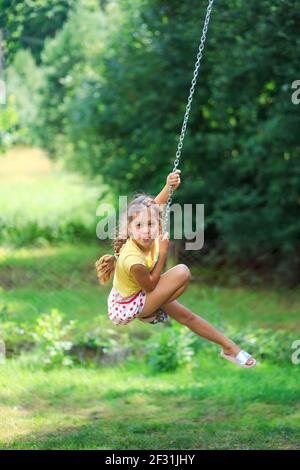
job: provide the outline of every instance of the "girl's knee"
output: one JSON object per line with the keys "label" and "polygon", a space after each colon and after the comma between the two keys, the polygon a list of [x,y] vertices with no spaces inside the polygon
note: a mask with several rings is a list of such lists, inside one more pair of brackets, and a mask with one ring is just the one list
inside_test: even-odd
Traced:
{"label": "girl's knee", "polygon": [[191,274],[190,270],[187,265],[183,264],[179,264],[175,266],[181,279],[185,282],[189,281],[191,278]]}

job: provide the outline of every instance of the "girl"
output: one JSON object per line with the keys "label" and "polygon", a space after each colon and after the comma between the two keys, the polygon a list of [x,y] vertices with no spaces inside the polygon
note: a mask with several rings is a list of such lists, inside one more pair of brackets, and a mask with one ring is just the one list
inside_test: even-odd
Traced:
{"label": "girl", "polygon": [[220,345],[221,349],[220,356],[240,366],[250,368],[256,365],[255,359],[248,353],[242,350],[232,341],[223,335],[205,320],[180,303],[176,300],[187,289],[191,276],[189,268],[184,264],[179,264],[162,273],[167,257],[169,242],[168,233],[162,234],[163,210],[168,198],[169,190],[169,185],[173,185],[175,191],[180,184],[180,169],[168,175],[166,184],[161,192],[154,198],[146,194],[137,194],[128,205],[126,213],[122,216],[118,234],[113,242],[115,254],[102,256],[96,263],[97,276],[101,284],[106,284],[114,271],[113,285],[107,300],[109,318],[117,325],[125,325],[137,318],[141,321],[152,323],[165,322],[169,316],[190,329],[197,334]]}

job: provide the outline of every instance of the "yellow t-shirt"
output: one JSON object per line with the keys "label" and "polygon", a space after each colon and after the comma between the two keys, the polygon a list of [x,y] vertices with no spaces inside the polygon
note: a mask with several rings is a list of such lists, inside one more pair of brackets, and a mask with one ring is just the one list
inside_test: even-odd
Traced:
{"label": "yellow t-shirt", "polygon": [[120,254],[117,260],[113,281],[113,287],[118,291],[121,296],[126,297],[130,296],[142,289],[133,277],[130,271],[131,266],[135,264],[141,264],[147,267],[151,273],[158,259],[159,253],[159,247],[158,238],[154,239],[154,252],[153,259],[151,258],[151,254],[147,256],[145,254],[135,243],[132,238],[128,238],[122,247],[121,246]]}

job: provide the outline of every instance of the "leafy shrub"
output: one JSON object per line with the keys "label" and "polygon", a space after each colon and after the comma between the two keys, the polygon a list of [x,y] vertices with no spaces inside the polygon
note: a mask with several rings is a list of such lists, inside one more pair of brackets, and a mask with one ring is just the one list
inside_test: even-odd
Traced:
{"label": "leafy shrub", "polygon": [[0,241],[3,243],[7,243],[13,246],[18,247],[37,245],[45,242],[72,242],[80,240],[85,241],[91,240],[94,235],[95,229],[94,225],[89,226],[79,220],[71,220],[59,223],[54,223],[50,225],[44,224],[38,221],[28,221],[21,224],[17,222],[7,222],[2,218],[0,221]]}
{"label": "leafy shrub", "polygon": [[[151,337],[147,345],[145,353],[146,359],[149,364],[154,370],[159,371],[175,370],[179,366],[190,362],[194,354],[200,350],[204,351],[215,350],[216,347],[220,347],[195,334],[179,325],[175,325]],[[249,328],[241,330],[230,325],[224,329],[219,328],[225,335],[231,339],[243,349],[254,355],[257,360],[278,363],[291,363],[292,347],[293,341],[300,338],[300,334],[293,333],[285,330],[275,330],[268,328]]]}
{"label": "leafy shrub", "polygon": [[146,345],[145,352],[145,357],[146,361],[155,372],[163,372],[176,370],[179,367],[189,364],[194,353],[193,344],[196,337],[190,330],[183,328],[177,329],[172,327],[170,328],[165,328],[149,339]]}
{"label": "leafy shrub", "polygon": [[135,350],[126,331],[121,335],[115,330],[97,327],[92,330],[87,331],[78,337],[71,350],[71,354],[76,357],[78,362],[82,363],[102,362],[102,363],[117,362],[132,354]]}
{"label": "leafy shrub", "polygon": [[27,324],[21,323],[17,323],[14,318],[14,312],[10,311],[7,305],[0,303],[0,337],[5,343],[6,356],[10,356],[14,354],[17,354],[25,350],[29,350],[33,348],[35,344],[33,334],[30,328]]}
{"label": "leafy shrub", "polygon": [[22,351],[27,351],[32,349],[35,345],[34,337],[32,332],[30,330],[29,326],[23,323],[19,325],[12,321],[8,321],[1,323],[0,328],[0,337],[5,341],[6,354],[8,357],[15,354],[18,354]]}
{"label": "leafy shrub", "polygon": [[70,339],[67,339],[70,332],[74,328],[75,321],[71,321],[64,325],[63,324],[63,315],[56,309],[52,309],[50,314],[45,314],[39,318],[38,318],[34,333],[34,337],[41,355],[41,359],[43,364],[48,367],[56,365],[69,366],[73,365],[73,361],[68,352],[71,348],[73,343]]}
{"label": "leafy shrub", "polygon": [[290,362],[292,351],[291,346],[294,340],[300,336],[285,330],[275,330],[263,328],[255,328],[248,331],[243,331],[239,332],[235,331],[229,332],[230,337],[242,347],[250,351],[256,357],[262,360],[266,359],[273,362]]}

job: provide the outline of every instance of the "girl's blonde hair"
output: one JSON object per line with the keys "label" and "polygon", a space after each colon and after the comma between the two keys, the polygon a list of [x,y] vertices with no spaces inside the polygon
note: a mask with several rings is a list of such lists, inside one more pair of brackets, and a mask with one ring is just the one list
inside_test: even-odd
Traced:
{"label": "girl's blonde hair", "polygon": [[128,230],[129,225],[142,210],[148,207],[155,211],[157,217],[159,222],[159,234],[162,234],[163,212],[160,206],[153,197],[145,193],[139,193],[134,195],[133,199],[128,203],[126,211],[120,216],[120,225],[116,230],[116,234],[113,243],[114,254],[105,254],[98,259],[95,264],[97,276],[100,284],[104,284],[108,283],[115,269],[117,258],[119,255],[122,247],[129,237]]}

